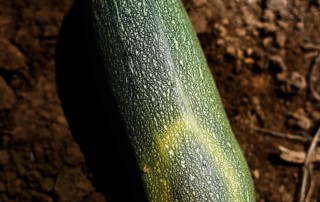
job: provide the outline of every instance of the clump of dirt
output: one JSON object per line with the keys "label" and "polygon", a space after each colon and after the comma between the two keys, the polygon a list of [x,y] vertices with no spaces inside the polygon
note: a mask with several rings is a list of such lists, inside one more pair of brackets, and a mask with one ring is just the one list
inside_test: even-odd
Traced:
{"label": "clump of dirt", "polygon": [[[320,64],[313,64],[320,50],[320,2],[312,0],[295,1],[283,0],[237,0],[233,1],[211,0],[183,0],[199,38],[216,82],[233,129],[246,157],[253,176],[257,195],[257,201],[293,201],[297,199],[301,185],[302,171],[303,164],[287,161],[280,158],[279,146],[298,151],[306,151],[309,144],[305,142],[294,141],[266,134],[266,130],[296,135],[310,140],[320,124],[320,105],[310,89],[309,77],[318,91],[317,82],[320,78]],[[0,157],[0,202],[27,201],[74,201],[103,202],[107,199],[91,182],[92,178],[81,150],[71,134],[68,123],[62,110],[56,87],[55,62],[55,52],[60,28],[64,17],[72,5],[73,0],[11,1],[0,0]],[[315,166],[313,176],[315,182],[314,200],[319,200],[320,195],[319,172]],[[317,69],[310,78],[311,65],[317,65]]]}

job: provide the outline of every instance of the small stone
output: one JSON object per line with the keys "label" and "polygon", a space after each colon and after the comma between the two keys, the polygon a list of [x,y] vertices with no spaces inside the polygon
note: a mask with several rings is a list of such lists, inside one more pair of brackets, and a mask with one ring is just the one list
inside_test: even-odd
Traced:
{"label": "small stone", "polygon": [[279,83],[279,91],[286,95],[293,95],[298,93],[306,89],[307,85],[306,79],[301,75],[297,72],[293,72],[287,73],[288,72],[284,72],[277,74],[276,78]]}
{"label": "small stone", "polygon": [[245,36],[246,34],[246,30],[241,28],[237,28],[235,31],[238,36],[241,37]]}
{"label": "small stone", "polygon": [[235,47],[233,46],[228,46],[226,50],[226,53],[233,58],[236,58],[237,56],[237,51]]}
{"label": "small stone", "polygon": [[214,26],[214,27],[218,32],[219,30],[219,33],[220,37],[225,38],[226,37],[228,32],[226,28],[218,23],[217,22]]}
{"label": "small stone", "polygon": [[262,24],[261,29],[266,33],[273,33],[277,31],[277,28],[275,24],[267,22],[263,23]]}
{"label": "small stone", "polygon": [[12,90],[7,84],[5,80],[0,76],[0,110],[7,110],[12,109],[16,101],[16,98],[13,91]]}
{"label": "small stone", "polygon": [[60,116],[57,117],[57,123],[64,125],[68,125],[68,123],[65,117],[65,116],[60,115]]}
{"label": "small stone", "polygon": [[265,47],[267,48],[271,46],[273,42],[273,38],[271,37],[268,37],[264,38],[262,42],[264,47]]}
{"label": "small stone", "polygon": [[241,49],[237,49],[237,58],[238,60],[242,60],[244,56],[243,51]]}
{"label": "small stone", "polygon": [[275,74],[286,71],[287,69],[287,68],[284,61],[283,60],[280,56],[274,55],[276,56],[270,56],[269,59],[268,64],[268,68],[271,72]]}
{"label": "small stone", "polygon": [[281,196],[281,201],[294,201],[294,198],[292,194],[290,193],[292,192],[288,192],[286,188],[288,186],[282,185],[281,185],[279,189],[279,192]]}
{"label": "small stone", "polygon": [[224,40],[220,38],[220,40],[219,38],[216,43],[218,46],[222,46],[226,43],[225,42]]}
{"label": "small stone", "polygon": [[266,9],[264,12],[263,19],[270,22],[273,22],[275,18],[275,14],[270,9]]}
{"label": "small stone", "polygon": [[259,35],[259,33],[256,29],[252,31],[252,35],[256,37],[260,36]]}
{"label": "small stone", "polygon": [[259,179],[260,177],[260,173],[259,169],[255,169],[254,171],[253,169],[253,176],[255,179]]}
{"label": "small stone", "polygon": [[308,130],[310,129],[312,125],[312,121],[308,118],[306,113],[305,113],[304,109],[300,108],[296,110],[296,111],[289,115],[288,120],[287,118],[287,123],[289,127],[295,128],[299,128],[304,130]]}
{"label": "small stone", "polygon": [[287,21],[279,20],[278,19],[277,23],[281,29],[286,30],[288,30],[290,26],[288,22]]}
{"label": "small stone", "polygon": [[222,24],[225,25],[229,25],[230,22],[228,18],[224,18],[223,20],[222,18]]}
{"label": "small stone", "polygon": [[244,58],[244,63],[250,65],[254,64],[255,62],[252,58],[248,57],[246,58]]}
{"label": "small stone", "polygon": [[297,29],[301,31],[305,29],[304,23],[302,22],[297,22],[296,25]]}
{"label": "small stone", "polygon": [[247,56],[251,56],[253,53],[253,49],[251,48],[247,48],[246,50],[246,54]]}
{"label": "small stone", "polygon": [[276,44],[281,48],[283,48],[285,46],[286,38],[286,34],[282,31],[277,31],[276,34]]}

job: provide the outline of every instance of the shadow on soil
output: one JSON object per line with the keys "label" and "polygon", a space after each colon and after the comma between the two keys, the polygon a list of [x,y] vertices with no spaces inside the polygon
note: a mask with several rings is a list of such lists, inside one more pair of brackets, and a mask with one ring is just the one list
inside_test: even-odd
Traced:
{"label": "shadow on soil", "polygon": [[111,94],[108,86],[103,82],[104,72],[96,57],[94,43],[93,39],[85,36],[92,30],[88,21],[90,15],[86,13],[82,1],[76,1],[63,22],[56,54],[56,77],[58,90],[64,111],[75,139],[79,144],[82,151],[84,153],[89,171],[93,175],[92,181],[97,190],[105,194],[107,201],[137,201],[141,202],[146,201],[140,176],[141,174],[138,169],[134,159],[128,139],[122,126],[120,118],[118,114],[116,104]]}

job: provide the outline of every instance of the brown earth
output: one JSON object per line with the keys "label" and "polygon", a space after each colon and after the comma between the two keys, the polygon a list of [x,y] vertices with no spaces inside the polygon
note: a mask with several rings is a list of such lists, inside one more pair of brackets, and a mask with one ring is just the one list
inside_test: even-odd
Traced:
{"label": "brown earth", "polygon": [[[309,139],[315,134],[320,122],[320,104],[311,91],[311,82],[317,91],[320,78],[320,64],[314,67],[319,67],[310,75],[310,70],[320,50],[320,0],[236,0],[232,1],[214,0],[185,0],[184,3],[197,32],[219,90],[233,129],[246,157],[254,179],[257,201],[271,202],[280,201],[286,202],[297,201],[301,185],[303,164],[281,158],[279,146],[298,151],[308,151],[309,143],[276,137],[261,132],[256,128],[263,128],[278,132],[286,133]],[[61,102],[57,92],[55,54],[60,28],[66,14],[72,6],[73,0],[0,0],[0,202],[24,202],[31,201],[48,202],[57,201],[62,202],[73,201],[101,202],[112,199],[94,182],[101,177],[90,173],[83,154],[73,137],[61,106]],[[320,175],[319,168],[315,162],[311,178],[315,183],[312,201],[320,201]],[[98,157],[100,161],[104,161],[105,154],[101,153]],[[85,79],[80,81],[84,87],[89,80]],[[117,167],[111,162],[108,167]]]}

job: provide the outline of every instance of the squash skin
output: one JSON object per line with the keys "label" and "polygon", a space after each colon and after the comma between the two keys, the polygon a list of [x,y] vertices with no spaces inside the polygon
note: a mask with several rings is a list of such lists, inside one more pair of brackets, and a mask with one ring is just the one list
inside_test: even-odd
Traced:
{"label": "squash skin", "polygon": [[255,201],[253,184],[249,170],[239,146],[235,139],[221,102],[220,97],[215,85],[196,35],[180,0],[91,0],[88,4],[92,14],[92,21],[99,53],[105,70],[105,82],[109,82],[115,97],[137,160],[138,165],[141,170],[145,189],[149,201],[195,201],[248,202]]}

